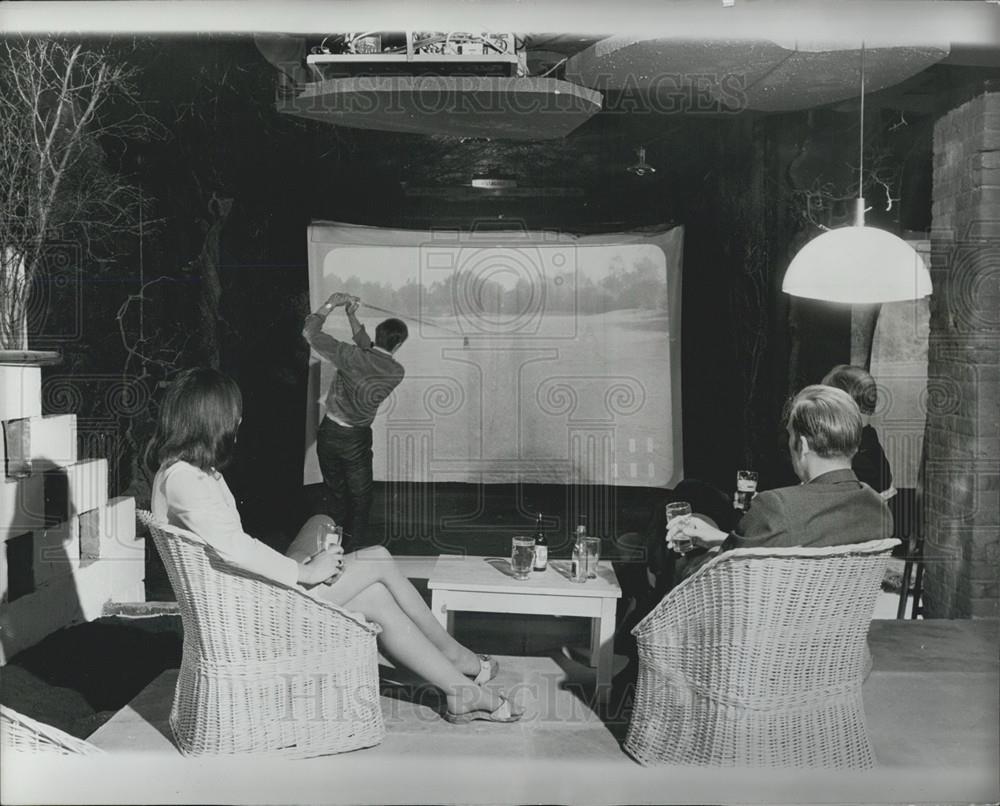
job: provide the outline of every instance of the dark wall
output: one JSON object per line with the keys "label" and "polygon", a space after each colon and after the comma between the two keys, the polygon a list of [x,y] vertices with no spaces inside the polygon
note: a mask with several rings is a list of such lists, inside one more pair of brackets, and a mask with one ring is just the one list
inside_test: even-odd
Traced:
{"label": "dark wall", "polygon": [[[298,333],[308,306],[305,231],[310,220],[319,218],[397,227],[519,226],[580,232],[615,231],[659,223],[685,226],[682,361],[686,472],[730,489],[736,468],[759,468],[764,487],[788,478],[779,415],[786,395],[847,357],[849,316],[825,306],[793,303],[780,292],[781,276],[794,249],[820,230],[801,215],[802,191],[815,181],[850,182],[829,169],[850,162],[857,122],[851,111],[776,115],[599,115],[565,140],[529,144],[455,140],[342,129],[280,116],[274,109],[275,73],[246,38],[198,37],[115,43],[123,55],[141,67],[140,90],[165,136],[116,151],[117,157],[153,200],[142,248],[144,277],[165,279],[147,293],[145,336],[161,361],[145,365],[152,400],[175,369],[208,360],[197,335],[211,326],[219,344],[218,364],[237,378],[245,395],[245,418],[232,480],[245,504],[263,517],[300,492],[307,351]],[[88,341],[67,347],[78,372],[120,371],[125,361],[112,314],[127,292],[137,288],[137,244],[113,272],[117,283],[90,289],[104,300]],[[420,194],[419,188],[456,188],[482,172],[516,177],[521,187],[556,188],[556,196],[469,199]],[[884,151],[917,185],[923,172],[923,134],[915,124],[892,135]],[[657,174],[640,178],[626,171],[642,143]],[[221,292],[214,318],[197,307],[214,276]],[[919,225],[924,206],[910,201],[904,214]],[[905,229],[897,207],[879,223]],[[155,403],[134,431],[147,434],[155,415]],[[875,116],[871,125],[886,133],[894,119]],[[136,485],[125,473],[120,486]]]}

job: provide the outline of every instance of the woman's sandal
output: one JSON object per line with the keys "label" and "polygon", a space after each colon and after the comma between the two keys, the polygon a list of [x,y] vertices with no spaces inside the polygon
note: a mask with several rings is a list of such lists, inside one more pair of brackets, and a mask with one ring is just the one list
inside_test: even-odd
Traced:
{"label": "woman's sandal", "polygon": [[521,719],[522,713],[512,713],[509,701],[501,695],[501,704],[491,712],[486,709],[476,709],[466,712],[457,714],[449,711],[444,712],[444,719],[453,724],[463,724],[475,721],[485,721],[503,723],[512,723]]}
{"label": "woman's sandal", "polygon": [[477,685],[481,686],[495,678],[499,670],[499,664],[497,660],[491,656],[490,655],[477,655],[480,663],[480,669],[474,677],[473,682]]}

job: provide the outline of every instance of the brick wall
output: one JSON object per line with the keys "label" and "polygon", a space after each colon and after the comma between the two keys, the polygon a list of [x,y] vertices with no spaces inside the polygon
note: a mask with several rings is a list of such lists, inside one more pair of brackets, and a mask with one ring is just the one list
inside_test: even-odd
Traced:
{"label": "brick wall", "polygon": [[985,93],[947,114],[935,126],[932,251],[931,258],[934,289],[931,306],[927,399],[925,490],[925,554],[928,559],[925,587],[925,609],[930,618],[1000,617],[1000,93]]}

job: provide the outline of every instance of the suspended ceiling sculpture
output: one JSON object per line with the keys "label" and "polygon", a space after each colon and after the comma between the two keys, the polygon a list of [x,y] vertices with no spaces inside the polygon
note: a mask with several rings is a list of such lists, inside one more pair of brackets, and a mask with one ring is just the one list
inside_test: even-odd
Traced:
{"label": "suspended ceiling sculpture", "polygon": [[310,82],[297,96],[279,102],[279,110],[288,114],[356,128],[462,137],[478,137],[523,140],[538,140],[564,137],[602,109],[602,97],[599,92],[554,78],[449,76],[364,76]]}
{"label": "suspended ceiling sculpture", "polygon": [[[257,37],[257,47],[279,71],[279,111],[347,127],[436,135],[522,140],[542,140],[564,137],[607,106],[607,99],[627,94],[636,112],[726,114],[746,110],[780,112],[812,108],[854,97],[858,90],[859,48],[743,39],[708,40],[573,37],[545,34],[507,35],[519,58],[499,56],[483,45],[482,52],[494,58],[492,64],[478,64],[476,55],[454,56],[454,41],[446,42],[452,61],[413,62],[413,37],[406,39],[411,60],[402,63],[401,47],[378,49],[383,41],[373,36],[372,52],[323,57],[307,56],[306,37],[287,35]],[[947,44],[865,48],[869,92],[898,84],[949,55]],[[478,70],[486,75],[461,74]]]}
{"label": "suspended ceiling sculpture", "polygon": [[[600,90],[644,90],[658,107],[674,99],[677,105],[688,104],[688,108],[675,110],[697,112],[701,94],[733,111],[748,109],[771,112],[790,111],[825,105],[857,95],[860,48],[819,50],[794,44],[784,46],[775,42],[742,40],[703,41],[614,37],[600,41],[568,59],[565,68],[565,79]],[[897,84],[948,56],[949,48],[939,46],[866,48],[866,82],[870,92]]]}

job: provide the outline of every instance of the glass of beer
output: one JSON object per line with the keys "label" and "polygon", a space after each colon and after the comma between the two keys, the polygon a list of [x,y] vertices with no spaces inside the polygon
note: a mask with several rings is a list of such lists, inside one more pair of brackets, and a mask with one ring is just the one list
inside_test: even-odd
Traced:
{"label": "glass of beer", "polygon": [[758,476],[757,472],[750,470],[740,470],[737,472],[736,489],[734,497],[734,508],[741,511],[745,512],[749,510],[752,500],[756,493],[758,480]]}
{"label": "glass of beer", "polygon": [[524,580],[529,578],[533,566],[535,541],[532,536],[516,536],[512,538],[511,555],[511,568],[515,579]]}
{"label": "glass of beer", "polygon": [[[678,518],[690,516],[692,513],[691,505],[687,502],[680,502],[668,503],[665,508],[667,525]],[[674,541],[672,547],[677,553],[683,555],[692,550],[693,546],[691,540],[685,537],[681,536],[678,540]]]}

